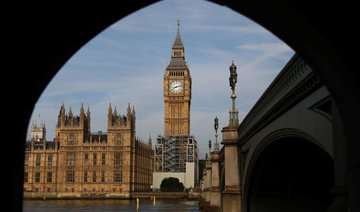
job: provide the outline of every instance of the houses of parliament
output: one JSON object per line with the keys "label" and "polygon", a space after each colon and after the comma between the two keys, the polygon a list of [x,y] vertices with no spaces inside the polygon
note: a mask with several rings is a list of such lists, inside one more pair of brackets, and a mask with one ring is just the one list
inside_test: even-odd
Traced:
{"label": "houses of parliament", "polygon": [[57,198],[76,197],[83,197],[95,195],[109,197],[130,197],[131,192],[140,191],[149,191],[152,183],[153,165],[153,154],[151,138],[146,142],[140,141],[135,135],[135,110],[128,105],[126,115],[119,115],[115,107],[113,111],[111,104],[108,109],[107,130],[107,134],[100,131],[96,133],[90,133],[90,125],[91,121],[89,107],[85,113],[83,105],[81,105],[80,114],[76,116],[72,114],[71,107],[67,114],[64,105],[61,106],[55,131],[56,135],[53,141],[47,141],[45,124],[41,122],[40,126],[34,123],[31,125],[30,138],[32,140],[26,142],[24,179],[24,192],[34,195],[41,193],[52,194]]}
{"label": "houses of parliament", "polygon": [[190,72],[185,60],[184,51],[184,46],[181,39],[178,19],[177,35],[171,49],[171,59],[164,76],[164,136],[157,136],[155,145],[156,153],[152,149],[151,137],[147,142],[143,142],[136,138],[136,124],[135,110],[128,106],[125,116],[119,115],[116,108],[112,109],[110,104],[108,110],[107,133],[100,132],[91,133],[90,128],[91,121],[89,107],[86,113],[82,104],[79,115],[74,116],[71,109],[66,113],[64,105],[61,106],[55,131],[54,141],[47,141],[45,124],[43,123],[39,126],[32,124],[30,134],[31,140],[26,142],[24,180],[24,187],[25,195],[34,195],[44,193],[56,195],[56,198],[98,196],[121,198],[131,196],[131,192],[142,191],[150,191],[151,186],[155,190],[160,188],[161,181],[167,177],[176,177],[187,188],[194,188],[198,182],[198,169],[197,142],[190,132],[191,77]]}

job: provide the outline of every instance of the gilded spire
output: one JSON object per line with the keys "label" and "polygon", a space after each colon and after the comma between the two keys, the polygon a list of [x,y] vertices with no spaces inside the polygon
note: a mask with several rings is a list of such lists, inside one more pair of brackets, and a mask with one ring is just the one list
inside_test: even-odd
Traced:
{"label": "gilded spire", "polygon": [[71,117],[73,117],[73,112],[72,114],[71,105],[68,113],[68,115]]}
{"label": "gilded spire", "polygon": [[116,106],[115,106],[113,114],[116,118],[117,114]]}
{"label": "gilded spire", "polygon": [[184,48],[181,38],[180,33],[180,28],[179,30],[180,23],[179,18],[178,16],[177,24],[178,28],[177,29],[177,33],[176,38],[173,44],[173,48]]}
{"label": "gilded spire", "polygon": [[129,118],[131,114],[131,111],[130,102],[128,103],[127,112],[127,117]]}
{"label": "gilded spire", "polygon": [[180,26],[179,15],[178,17],[177,23],[178,27],[178,32],[179,30],[179,24]]}
{"label": "gilded spire", "polygon": [[60,113],[65,114],[65,110],[64,103],[63,103],[60,110]]}
{"label": "gilded spire", "polygon": [[81,103],[80,114],[82,117],[84,114],[84,110],[83,103]]}
{"label": "gilded spire", "polygon": [[108,114],[112,114],[112,112],[111,101],[108,108]]}
{"label": "gilded spire", "polygon": [[111,104],[110,102],[108,109],[108,127],[112,125],[112,119],[113,121],[112,114],[112,109]]}

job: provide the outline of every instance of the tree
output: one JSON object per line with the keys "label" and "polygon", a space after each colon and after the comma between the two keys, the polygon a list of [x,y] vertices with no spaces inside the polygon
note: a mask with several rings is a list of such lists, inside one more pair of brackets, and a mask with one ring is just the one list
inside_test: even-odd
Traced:
{"label": "tree", "polygon": [[199,179],[201,180],[203,176],[203,170],[205,169],[206,161],[207,160],[201,159],[203,160],[199,160]]}
{"label": "tree", "polygon": [[184,190],[184,186],[183,183],[179,182],[179,178],[169,177],[163,179],[160,186],[160,190],[163,192],[171,192],[182,191]]}

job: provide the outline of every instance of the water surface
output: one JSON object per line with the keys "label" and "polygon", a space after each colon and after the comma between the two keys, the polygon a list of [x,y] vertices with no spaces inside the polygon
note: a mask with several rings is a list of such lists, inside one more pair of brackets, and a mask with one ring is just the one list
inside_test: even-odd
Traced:
{"label": "water surface", "polygon": [[[39,200],[24,200],[23,205],[23,211],[27,212],[38,211],[136,211],[136,200],[45,200],[47,201]],[[156,204],[155,209],[153,205],[153,200],[147,199],[139,199],[140,207],[139,211],[168,211],[177,212],[175,211],[183,212],[190,211],[195,212],[199,212],[199,206],[197,201],[189,200],[156,200]]]}

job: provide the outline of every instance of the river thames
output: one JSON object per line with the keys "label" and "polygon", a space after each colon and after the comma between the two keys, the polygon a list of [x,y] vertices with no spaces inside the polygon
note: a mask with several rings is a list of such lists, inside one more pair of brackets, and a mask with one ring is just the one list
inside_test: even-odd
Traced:
{"label": "river thames", "polygon": [[[44,201],[40,200],[24,200],[23,205],[23,211],[27,212],[38,211],[136,211],[136,200],[48,200]],[[139,211],[170,211],[174,212],[176,211],[183,212],[190,211],[195,212],[199,212],[199,206],[197,201],[193,200],[156,200],[156,207],[153,206],[153,201],[149,199],[139,199],[140,204]]]}

